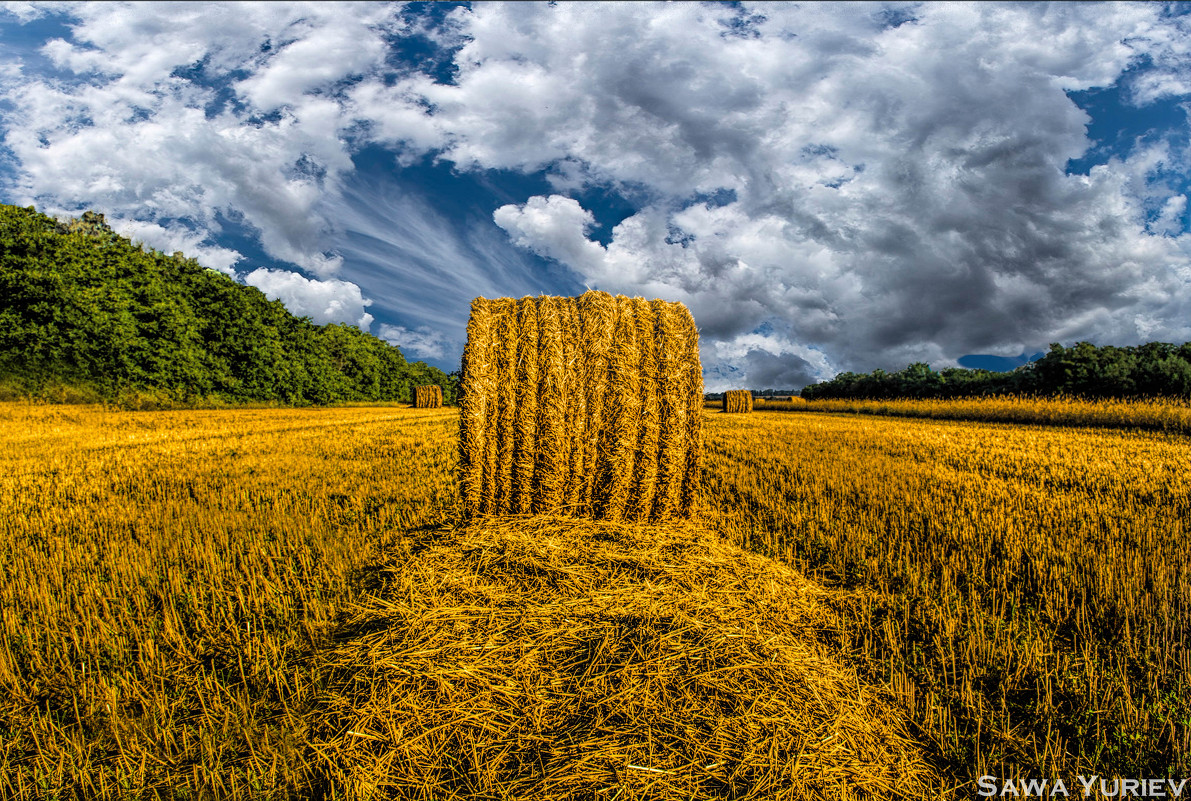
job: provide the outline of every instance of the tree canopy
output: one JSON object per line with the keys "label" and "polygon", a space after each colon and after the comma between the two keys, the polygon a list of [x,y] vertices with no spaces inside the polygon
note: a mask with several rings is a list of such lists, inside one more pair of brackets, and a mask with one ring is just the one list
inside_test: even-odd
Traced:
{"label": "tree canopy", "polygon": [[174,402],[274,402],[303,405],[351,401],[409,401],[417,384],[439,384],[446,402],[454,402],[456,383],[440,370],[420,362],[408,363],[398,348],[347,324],[316,325],[308,318],[292,315],[281,303],[178,252],[170,255],[144,248],[113,232],[99,213],[86,212],[79,218],[61,222],[28,208],[0,204],[0,383],[24,393],[39,395],[49,387],[73,386],[105,401],[145,393]]}

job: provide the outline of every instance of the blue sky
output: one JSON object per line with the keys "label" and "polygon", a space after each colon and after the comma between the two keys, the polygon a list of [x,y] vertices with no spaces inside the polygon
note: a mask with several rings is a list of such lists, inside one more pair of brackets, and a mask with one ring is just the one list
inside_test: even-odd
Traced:
{"label": "blue sky", "polygon": [[352,322],[447,370],[457,368],[471,298],[578,293],[587,287],[685,302],[699,326],[706,388],[796,388],[844,370],[897,369],[910,362],[1010,367],[1054,342],[1112,344],[1191,340],[1191,243],[1187,203],[1191,33],[1186,4],[953,3],[731,4],[39,3],[0,3],[0,199],[60,215],[98,209],[121,231],[163,251],[181,250],[317,320]]}

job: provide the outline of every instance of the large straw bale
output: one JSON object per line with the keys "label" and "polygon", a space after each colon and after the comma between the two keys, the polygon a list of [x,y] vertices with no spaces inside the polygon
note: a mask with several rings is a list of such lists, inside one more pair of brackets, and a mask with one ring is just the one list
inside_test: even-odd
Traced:
{"label": "large straw bale", "polygon": [[[460,445],[460,487],[465,515],[546,513],[614,520],[659,520],[688,517],[699,475],[702,440],[702,377],[698,351],[698,333],[690,313],[681,304],[589,292],[578,298],[477,299],[473,304],[464,361]],[[506,447],[513,430],[516,443]]]}
{"label": "large straw bale", "polygon": [[461,369],[467,380],[460,409],[460,444],[461,466],[459,473],[461,495],[468,499],[473,511],[483,513],[492,509],[486,495],[485,476],[491,482],[491,474],[486,468],[484,456],[487,451],[487,435],[486,426],[489,416],[496,413],[488,408],[495,405],[495,384],[492,373],[493,360],[491,351],[495,342],[492,329],[493,306],[490,301],[479,299],[472,302],[467,331],[467,345],[463,353]]}
{"label": "large straw bale", "polygon": [[423,385],[415,387],[415,408],[441,408],[443,404],[443,398],[441,386],[435,385]]}
{"label": "large straw bale", "polygon": [[[539,299],[539,385],[522,387],[521,392],[534,392],[538,394],[539,413],[538,436],[536,444],[535,487],[533,511],[560,508],[563,501],[568,468],[567,458],[571,445],[566,426],[567,397],[566,392],[567,377],[563,349],[564,330],[561,321],[560,309],[562,298],[543,297]],[[507,512],[512,510],[497,507],[492,512]],[[469,379],[465,374],[462,380],[466,383]]]}
{"label": "large straw bale", "polygon": [[565,426],[571,446],[568,461],[569,466],[564,497],[566,508],[579,508],[586,488],[585,473],[585,452],[584,443],[587,436],[586,405],[586,396],[583,385],[584,376],[578,368],[582,354],[581,328],[577,306],[572,302],[563,302],[560,308],[560,323],[564,332],[563,341],[563,356],[566,367],[567,384],[566,388],[567,408]]}
{"label": "large straw bale", "polygon": [[[658,382],[654,380],[641,380],[639,427],[634,463],[636,467],[631,492],[632,503],[627,516],[633,520],[648,519],[652,513],[652,507],[656,492],[659,448],[659,429]],[[640,361],[638,372],[640,376],[656,376],[658,371],[657,356],[658,350],[656,308],[663,301],[654,301],[649,303],[642,302],[636,311],[636,334]]]}
{"label": "large straw bale", "polygon": [[513,496],[511,507],[516,513],[529,513],[532,508],[534,489],[533,485],[537,435],[538,399],[536,391],[526,391],[538,386],[538,317],[537,306],[533,298],[522,298],[517,305],[518,318],[517,359],[516,385],[518,392],[516,414],[516,436],[513,467]]}
{"label": "large straw bale", "polygon": [[584,454],[583,490],[580,509],[590,508],[597,474],[595,469],[600,451],[600,433],[606,426],[604,411],[607,404],[609,355],[612,345],[617,314],[616,300],[608,293],[589,291],[580,296],[576,304],[583,338],[581,355],[582,385],[578,390],[584,393],[586,403],[587,433],[581,444]]}
{"label": "large straw bale", "polygon": [[617,300],[617,320],[609,362],[609,397],[611,401],[611,414],[607,425],[601,434],[603,455],[593,510],[596,517],[611,520],[623,520],[631,489],[640,423],[642,377],[637,342],[636,305],[633,299],[618,295]]}
{"label": "large straw bale", "polygon": [[317,759],[332,783],[328,795],[406,799],[771,799],[896,799],[933,797],[942,783],[928,768],[900,713],[839,660],[839,627],[824,590],[778,562],[742,551],[687,521],[662,526],[539,516],[481,518],[459,528],[427,532],[374,567],[376,592],[348,610],[348,618],[321,659],[323,707],[314,716]]}
{"label": "large straw bale", "polygon": [[679,348],[674,345],[681,342],[683,334],[679,322],[679,316],[669,305],[657,308],[658,355],[659,443],[658,476],[654,502],[654,517],[662,519],[677,514],[680,506],[681,489],[687,466],[684,444],[687,427],[688,404],[684,393],[689,390],[687,377],[682,370]]}
{"label": "large straw bale", "polygon": [[[679,516],[685,518],[690,515],[698,489],[701,472],[703,427],[702,406],[703,387],[701,366],[688,360],[681,363],[684,380],[682,386],[682,398],[686,404],[686,432],[684,441],[688,444],[684,455],[685,465],[680,492]],[[688,314],[677,317],[680,341],[697,341],[698,334],[692,317]]]}
{"label": "large straw bale", "polygon": [[516,302],[508,301],[497,304],[498,326],[496,330],[498,354],[496,362],[497,372],[498,412],[496,416],[497,465],[494,491],[496,504],[500,507],[513,508],[513,464],[515,436],[516,388],[516,372],[518,353],[518,342],[515,334],[518,329]]}
{"label": "large straw bale", "polygon": [[724,393],[722,402],[723,406],[722,411],[729,413],[744,413],[751,412],[753,408],[753,401],[751,391],[747,390],[729,390]]}

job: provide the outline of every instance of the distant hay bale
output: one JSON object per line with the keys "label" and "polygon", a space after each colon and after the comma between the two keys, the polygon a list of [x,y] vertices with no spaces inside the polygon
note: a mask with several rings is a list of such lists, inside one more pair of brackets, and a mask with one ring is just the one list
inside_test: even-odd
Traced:
{"label": "distant hay bale", "polygon": [[722,411],[728,413],[744,413],[751,412],[753,408],[753,400],[750,390],[729,390],[724,393],[722,404]]}
{"label": "distant hay bale", "polygon": [[441,386],[435,385],[424,385],[415,387],[415,408],[441,408],[443,404],[443,398]]}
{"label": "distant hay bale", "polygon": [[690,313],[682,304],[590,291],[577,298],[476,299],[472,304],[462,371],[459,478],[464,514],[550,514],[613,520],[649,521],[689,517],[699,476],[702,441],[702,375],[698,349],[698,333]]}

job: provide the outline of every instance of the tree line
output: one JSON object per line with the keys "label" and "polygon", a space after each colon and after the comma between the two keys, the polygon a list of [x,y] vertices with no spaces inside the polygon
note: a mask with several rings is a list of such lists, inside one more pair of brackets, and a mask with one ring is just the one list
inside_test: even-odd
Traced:
{"label": "tree line", "polygon": [[117,402],[126,397],[149,397],[176,404],[261,402],[300,405],[378,401],[410,401],[415,385],[439,384],[446,402],[454,402],[456,383],[440,370],[420,362],[408,363],[399,349],[355,327],[342,324],[316,325],[306,317],[297,317],[259,291],[177,252],[169,255],[146,248],[114,233],[99,213],[86,212],[78,219],[59,221],[28,208],[0,204],[0,385],[11,395],[47,396],[65,387],[81,398]]}
{"label": "tree line", "polygon": [[1095,346],[1087,342],[1080,342],[1069,348],[1055,343],[1040,359],[1009,372],[995,372],[979,369],[948,368],[935,372],[925,363],[914,363],[897,372],[874,371],[866,374],[844,372],[831,380],[804,387],[800,395],[808,400],[852,398],[884,399],[901,398],[951,398],[1006,394],[1025,395],[1064,395],[1087,398],[1191,397],[1191,342],[1182,345],[1154,342],[1134,347]]}

